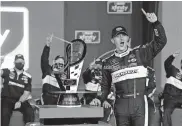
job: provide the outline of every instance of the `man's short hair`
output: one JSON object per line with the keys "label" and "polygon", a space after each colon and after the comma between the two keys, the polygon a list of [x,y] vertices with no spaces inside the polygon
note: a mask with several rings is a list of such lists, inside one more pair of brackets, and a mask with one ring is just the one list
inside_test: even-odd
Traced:
{"label": "man's short hair", "polygon": [[63,56],[59,55],[57,56],[56,56],[54,60],[60,59],[60,58],[64,60],[65,63],[65,58]]}

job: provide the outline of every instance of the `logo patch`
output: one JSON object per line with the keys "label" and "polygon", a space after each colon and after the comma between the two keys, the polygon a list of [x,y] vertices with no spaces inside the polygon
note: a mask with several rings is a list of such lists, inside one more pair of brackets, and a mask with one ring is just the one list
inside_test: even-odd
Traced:
{"label": "logo patch", "polygon": [[12,79],[16,78],[15,77],[15,73],[12,71],[11,73],[10,71],[9,77]]}
{"label": "logo patch", "polygon": [[116,28],[116,31],[121,31],[122,29],[123,28],[120,27]]}
{"label": "logo patch", "polygon": [[22,76],[22,81],[23,79],[24,83],[28,83],[28,77],[26,76]]}

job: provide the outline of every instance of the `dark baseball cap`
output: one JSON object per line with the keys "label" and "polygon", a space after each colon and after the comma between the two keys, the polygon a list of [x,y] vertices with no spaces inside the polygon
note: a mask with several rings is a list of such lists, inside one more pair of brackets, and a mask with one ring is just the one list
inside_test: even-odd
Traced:
{"label": "dark baseball cap", "polygon": [[120,34],[124,34],[128,35],[127,31],[126,30],[123,26],[119,26],[115,27],[112,31],[112,38],[113,38],[118,35]]}
{"label": "dark baseball cap", "polygon": [[21,59],[24,60],[24,56],[21,54],[17,54],[15,57],[15,62],[17,59]]}

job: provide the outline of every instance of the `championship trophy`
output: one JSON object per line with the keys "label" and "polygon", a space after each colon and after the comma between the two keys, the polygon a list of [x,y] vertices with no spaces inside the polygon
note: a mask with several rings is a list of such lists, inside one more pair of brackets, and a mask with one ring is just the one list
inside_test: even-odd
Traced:
{"label": "championship trophy", "polygon": [[[67,78],[62,80],[63,86],[65,87],[66,91],[54,91],[49,93],[56,95],[60,95],[58,100],[57,105],[37,105],[39,118],[39,121],[34,123],[27,124],[27,126],[43,126],[40,124],[45,124],[44,120],[54,120],[51,125],[62,125],[69,126],[67,125],[78,126],[110,126],[106,124],[100,124],[99,121],[103,116],[104,112],[103,108],[99,106],[94,106],[86,105],[82,103],[81,102],[80,96],[87,94],[94,94],[98,92],[88,91],[79,91],[77,90],[80,76],[83,64],[83,60],[86,54],[86,45],[84,41],[79,39],[76,39],[70,42],[67,41],[63,39],[54,36],[53,37],[68,43],[67,47],[66,45],[66,61],[64,69],[64,72],[66,72]],[[102,72],[95,69],[92,73],[93,74],[95,79],[92,80],[100,81],[100,72]]]}
{"label": "championship trophy", "polygon": [[77,91],[77,88],[79,83],[79,79],[81,72],[82,67],[83,65],[83,61],[86,54],[86,45],[84,41],[79,39],[74,39],[71,43],[67,45],[66,50],[66,59],[65,70],[67,73],[67,79],[65,79],[63,80],[63,84],[66,90],[67,91],[59,92],[53,92],[51,93],[58,94],[56,93],[60,94],[60,99],[57,99],[60,101],[58,105],[62,106],[75,107],[81,107],[81,102],[80,102],[78,94],[82,92]]}

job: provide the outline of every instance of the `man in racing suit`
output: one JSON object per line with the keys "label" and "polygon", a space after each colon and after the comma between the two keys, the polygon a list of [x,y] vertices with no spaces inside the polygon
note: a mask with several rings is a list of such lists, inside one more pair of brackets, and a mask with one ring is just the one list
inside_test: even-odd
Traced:
{"label": "man in racing suit", "polygon": [[1,69],[0,73],[3,80],[3,86],[1,94],[1,126],[9,126],[10,119],[13,111],[16,110],[20,111],[23,115],[23,119],[25,124],[29,122],[34,122],[34,111],[28,100],[31,99],[31,87],[32,78],[30,74],[28,73],[23,69],[24,67],[25,62],[24,57],[22,54],[17,54],[15,57],[15,62],[14,60],[15,67],[12,69],[4,68],[6,69]]}
{"label": "man in racing suit", "polygon": [[[84,99],[85,97],[86,104],[90,104],[93,99],[97,97],[97,93],[100,92],[101,91],[101,87],[100,83],[101,85],[102,73],[102,61],[103,60],[99,59],[93,62],[88,66],[90,67],[85,70],[87,71],[84,71],[82,76],[83,78],[83,80],[85,84],[85,90],[87,91],[91,91],[96,92],[96,93],[84,94]],[[107,100],[103,103],[104,111],[104,117],[100,120],[106,122],[107,124],[110,120],[110,118],[113,113],[113,108],[111,107],[113,104],[115,99],[114,92],[113,88],[112,87],[109,96],[108,94]]]}
{"label": "man in racing suit", "polygon": [[116,98],[114,107],[115,107],[114,111],[115,113],[117,126],[148,126],[148,108],[147,97],[145,93],[146,89],[147,68],[144,67],[144,64],[148,64],[163,48],[167,44],[167,40],[164,29],[160,22],[157,19],[156,15],[153,13],[144,13],[148,21],[151,22],[154,29],[155,36],[153,41],[145,45],[136,47],[133,49],[128,48],[129,39],[130,40],[125,28],[121,26],[115,27],[112,32],[112,37],[111,41],[116,45],[116,49],[115,53],[105,60],[104,66],[102,74],[103,74],[102,83],[101,85],[102,93],[98,98],[93,100],[92,103],[94,105],[101,104],[106,99],[110,89],[112,82],[115,86],[116,90]]}
{"label": "man in racing suit", "polygon": [[45,46],[43,50],[43,52],[41,58],[41,63],[42,77],[43,84],[42,93],[42,104],[48,105],[51,104],[57,104],[59,96],[60,95],[51,94],[51,91],[65,91],[65,87],[63,86],[62,79],[66,79],[66,76],[64,72],[64,58],[61,56],[60,55],[56,56],[55,61],[54,59],[53,64],[51,67],[49,64],[49,59],[50,45],[52,41],[52,36],[51,36],[47,38],[47,41]]}
{"label": "man in racing suit", "polygon": [[[171,115],[173,112],[175,108],[181,108],[182,104],[182,71],[174,66],[173,67],[172,63],[175,58],[175,57],[179,55],[179,50],[172,55],[168,57],[165,61],[164,65],[166,73],[167,81],[165,85],[163,93],[164,101],[163,105],[164,105],[163,122],[163,126],[172,126]],[[181,62],[181,69],[182,69],[182,60]]]}

